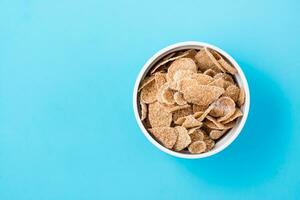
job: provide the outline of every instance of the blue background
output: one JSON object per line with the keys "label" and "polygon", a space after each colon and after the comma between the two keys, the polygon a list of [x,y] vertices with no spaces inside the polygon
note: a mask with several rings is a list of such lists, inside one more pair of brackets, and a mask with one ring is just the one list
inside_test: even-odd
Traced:
{"label": "blue background", "polygon": [[[0,0],[0,200],[36,200],[129,199],[227,199],[300,199],[300,132],[300,95],[299,88],[300,59],[299,55],[300,37],[300,3],[293,1],[240,1],[151,1],[51,0]],[[132,91],[137,74],[147,59],[160,49],[170,44],[188,40],[205,41],[221,47],[235,58],[245,71],[250,86],[252,101],[249,118],[241,135],[229,148],[214,157],[198,160],[185,160],[172,157],[159,151],[147,141],[137,126],[132,109]]]}

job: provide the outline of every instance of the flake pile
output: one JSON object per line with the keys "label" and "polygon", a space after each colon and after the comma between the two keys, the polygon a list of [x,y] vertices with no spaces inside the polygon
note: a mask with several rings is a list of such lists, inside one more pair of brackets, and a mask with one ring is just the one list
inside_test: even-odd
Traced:
{"label": "flake pile", "polygon": [[237,119],[243,116],[241,109],[245,100],[245,95],[244,90],[237,85],[234,77],[238,71],[219,53],[205,47],[199,50],[192,49],[171,53],[158,62],[142,81],[139,87],[140,117],[145,127],[158,142],[167,148],[175,151],[196,154],[207,152],[214,148],[215,143],[223,137],[229,130],[235,126]]}

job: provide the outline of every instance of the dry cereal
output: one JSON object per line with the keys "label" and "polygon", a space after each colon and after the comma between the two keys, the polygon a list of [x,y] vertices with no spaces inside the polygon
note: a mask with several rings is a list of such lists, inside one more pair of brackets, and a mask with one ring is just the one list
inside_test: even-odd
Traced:
{"label": "dry cereal", "polygon": [[172,149],[175,144],[177,140],[178,134],[178,133],[175,128],[167,127],[158,127],[150,129],[149,130],[151,134],[163,145],[167,148]]}
{"label": "dry cereal", "polygon": [[213,149],[216,143],[222,139],[236,124],[243,115],[242,108],[245,102],[245,91],[240,86],[236,80],[237,71],[229,61],[220,53],[211,49],[205,47],[200,49],[190,49],[173,52],[165,56],[161,59],[153,66],[151,71],[142,80],[138,90],[138,98],[141,120],[144,126],[159,143],[167,148],[178,152],[194,154],[204,153]]}
{"label": "dry cereal", "polygon": [[155,127],[161,127],[170,126],[172,121],[172,114],[169,112],[165,111],[164,107],[158,102],[156,102],[152,104],[149,104],[148,111],[148,116],[150,124],[152,128]]}
{"label": "dry cereal", "polygon": [[188,133],[187,129],[181,126],[176,126],[175,129],[178,133],[178,137],[176,142],[173,148],[174,150],[179,151],[183,150],[185,148],[191,143],[191,139]]}
{"label": "dry cereal", "polygon": [[194,154],[197,154],[205,152],[205,151],[207,147],[206,148],[206,143],[203,141],[196,141],[192,143],[191,143],[188,148],[189,151]]}

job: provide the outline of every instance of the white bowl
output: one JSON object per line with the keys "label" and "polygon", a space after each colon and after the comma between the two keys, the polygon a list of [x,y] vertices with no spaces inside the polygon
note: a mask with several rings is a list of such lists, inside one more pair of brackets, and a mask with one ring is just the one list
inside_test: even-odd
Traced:
{"label": "white bowl", "polygon": [[[213,45],[203,42],[189,41],[187,42],[182,42],[171,45],[166,47],[159,51],[148,60],[142,68],[136,80],[134,88],[133,97],[133,107],[136,119],[139,126],[143,133],[150,142],[159,149],[164,152],[173,156],[181,158],[192,159],[196,159],[208,157],[218,153],[223,150],[231,144],[237,137],[240,133],[246,121],[249,112],[250,102],[250,96],[248,84],[245,76],[241,68],[235,60],[228,54],[223,50]],[[181,50],[194,48],[195,49],[199,49],[203,47],[207,47],[216,51],[220,53],[230,61],[232,65],[236,68],[238,72],[235,77],[238,85],[245,90],[245,103],[242,107],[243,115],[237,122],[236,126],[231,129],[225,136],[216,143],[214,148],[207,152],[200,154],[190,154],[178,152],[168,149],[156,141],[149,133],[145,128],[143,124],[140,119],[139,111],[138,92],[138,88],[141,81],[156,62],[166,55],[173,52]]]}

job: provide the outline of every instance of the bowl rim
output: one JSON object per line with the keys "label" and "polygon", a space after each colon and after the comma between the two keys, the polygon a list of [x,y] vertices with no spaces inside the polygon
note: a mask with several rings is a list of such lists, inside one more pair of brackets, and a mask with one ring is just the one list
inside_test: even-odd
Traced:
{"label": "bowl rim", "polygon": [[[192,159],[198,159],[208,157],[216,154],[222,151],[230,145],[237,138],[244,126],[248,116],[250,105],[250,93],[248,84],[247,80],[243,71],[239,65],[228,53],[216,46],[205,42],[191,41],[187,41],[185,42],[181,42],[173,44],[161,49],[152,56],[147,61],[140,70],[140,71],[135,82],[133,93],[133,108],[136,120],[140,128],[147,139],[155,146],[162,151],[170,155],[181,158]],[[153,138],[145,128],[140,118],[138,110],[138,101],[137,103],[138,88],[143,77],[148,71],[149,66],[151,66],[153,62],[157,60],[158,58],[166,53],[175,49],[180,50],[177,48],[185,48],[183,47],[194,48],[191,46],[198,47],[206,47],[210,48],[219,52],[232,63],[237,70],[242,83],[245,94],[244,112],[242,117],[235,131],[220,147],[204,153],[200,154],[186,154],[174,151],[167,148],[162,145]]]}

